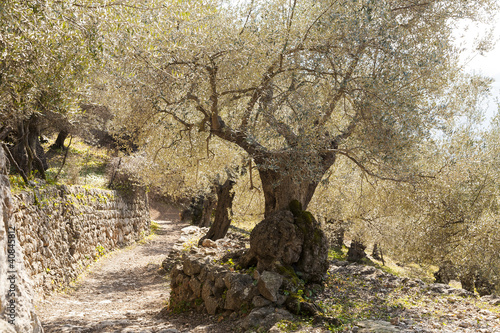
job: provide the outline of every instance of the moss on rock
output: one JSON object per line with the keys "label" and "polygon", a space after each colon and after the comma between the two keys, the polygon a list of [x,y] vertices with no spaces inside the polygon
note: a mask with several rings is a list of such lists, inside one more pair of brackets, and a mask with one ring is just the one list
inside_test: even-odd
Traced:
{"label": "moss on rock", "polygon": [[294,292],[300,288],[303,285],[304,281],[300,279],[292,266],[288,265],[282,265],[278,267],[277,268],[278,273],[284,277],[284,282],[283,284],[284,288],[290,291]]}
{"label": "moss on rock", "polygon": [[292,200],[289,205],[289,208],[290,210],[293,214],[296,217],[300,216],[302,212],[302,204],[297,200]]}

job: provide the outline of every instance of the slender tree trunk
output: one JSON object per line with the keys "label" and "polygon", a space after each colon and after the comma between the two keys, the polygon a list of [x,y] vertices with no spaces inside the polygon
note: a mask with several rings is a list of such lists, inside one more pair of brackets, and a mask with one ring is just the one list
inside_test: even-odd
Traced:
{"label": "slender tree trunk", "polygon": [[74,137],[71,136],[69,143],[67,148],[61,165],[56,176],[55,175],[54,181],[58,181],[57,180],[61,172],[65,165],[70,148],[72,142],[72,138]]}
{"label": "slender tree trunk", "polygon": [[203,202],[202,215],[199,223],[199,227],[210,227],[211,223],[211,219],[214,208],[216,207],[217,201],[215,194],[211,193],[210,193],[204,198]]}
{"label": "slender tree trunk", "polygon": [[29,157],[31,160],[34,166],[39,173],[41,178],[45,180],[46,178],[45,171],[47,168],[45,157],[45,153],[40,143],[39,139],[40,135],[39,126],[40,120],[38,116],[34,115],[27,122],[26,127],[27,139],[26,145],[25,147]]}
{"label": "slender tree trunk", "polygon": [[217,205],[215,213],[215,217],[211,227],[205,236],[200,239],[199,244],[200,244],[206,239],[216,240],[225,237],[230,225],[231,221],[230,211],[232,210],[232,207],[234,196],[233,186],[235,185],[235,182],[229,179],[222,185],[218,188],[217,193]]}
{"label": "slender tree trunk", "polygon": [[59,149],[64,149],[64,143],[69,134],[69,132],[65,130],[61,130],[59,133],[55,142],[52,146],[52,148]]}

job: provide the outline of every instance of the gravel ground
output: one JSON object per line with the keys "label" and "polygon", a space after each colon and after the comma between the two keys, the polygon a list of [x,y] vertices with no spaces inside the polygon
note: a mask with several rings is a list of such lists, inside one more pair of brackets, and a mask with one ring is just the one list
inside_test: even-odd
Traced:
{"label": "gravel ground", "polygon": [[178,211],[172,208],[158,206],[151,213],[160,227],[155,236],[127,248],[115,251],[102,258],[88,269],[80,278],[75,287],[69,288],[63,293],[56,293],[36,301],[36,308],[46,333],[65,332],[71,333],[76,332],[170,333],[187,332],[231,332],[233,323],[227,320],[217,323],[218,318],[193,313],[158,315],[169,300],[170,282],[161,268],[161,263],[180,236],[180,230],[188,225],[178,220]]}
{"label": "gravel ground", "polygon": [[388,331],[401,332],[452,332],[475,333],[479,332],[500,333],[500,298],[487,296],[481,298],[462,289],[458,289],[442,284],[426,284],[417,279],[400,278],[382,271],[374,267],[348,263],[344,261],[333,261],[330,267],[325,290],[315,301],[321,302],[329,315],[336,317],[343,316],[355,321],[345,327],[344,332],[355,332],[359,331],[376,332],[375,328],[370,328],[374,321],[387,327]]}

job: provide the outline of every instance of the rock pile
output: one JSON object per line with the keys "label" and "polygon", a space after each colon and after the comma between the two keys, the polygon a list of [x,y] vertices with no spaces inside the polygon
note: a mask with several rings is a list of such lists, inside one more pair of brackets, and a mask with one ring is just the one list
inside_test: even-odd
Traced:
{"label": "rock pile", "polygon": [[[329,328],[344,324],[344,332],[361,333],[371,332],[434,333],[446,331],[467,333],[486,332],[500,332],[500,316],[492,309],[484,306],[500,305],[500,298],[493,296],[478,297],[463,289],[453,288],[445,284],[428,284],[419,279],[401,278],[374,267],[346,261],[333,260],[329,262],[328,277],[323,286],[301,285],[301,291],[310,296],[306,303],[297,293],[289,292],[293,287],[286,271],[281,274],[270,271],[235,270],[236,256],[245,250],[245,243],[230,233],[227,238],[197,246],[197,240],[205,231],[195,227],[187,227],[176,246],[177,252],[170,255],[171,259],[178,257],[177,261],[166,258],[163,267],[172,272],[170,310],[191,310],[198,313],[209,313],[212,319],[226,317],[233,323],[235,330],[246,331],[282,332],[283,323],[299,321],[295,315],[306,315],[312,318],[304,329],[309,332],[327,332]],[[329,311],[332,300],[352,305],[352,316],[361,318],[350,323],[326,316],[316,304]],[[356,304],[379,311],[368,317],[356,315]],[[320,291],[310,293],[316,286]]]}
{"label": "rock pile", "polygon": [[328,240],[319,223],[310,212],[303,211],[300,202],[295,200],[290,203],[289,210],[284,210],[273,213],[255,226],[250,235],[250,249],[240,261],[242,267],[256,266],[259,272],[266,270],[279,272],[284,268],[294,266],[296,272],[305,280],[313,282],[322,282],[328,267]]}
{"label": "rock pile", "polygon": [[228,315],[234,312],[234,319],[239,314],[249,314],[241,320],[240,325],[245,330],[254,326],[265,327],[269,328],[282,319],[290,319],[294,316],[288,311],[279,307],[286,307],[287,296],[283,294],[284,278],[281,274],[270,271],[264,271],[260,273],[255,269],[243,272],[236,271],[233,259],[244,252],[246,246],[241,236],[230,232],[226,238],[215,241],[205,240],[203,246],[197,247],[197,239],[203,235],[206,229],[191,226],[183,229],[183,234],[168,257],[163,262],[163,268],[171,272],[171,290],[169,310],[177,311],[192,309],[198,312],[213,315],[221,313]]}
{"label": "rock pile", "polygon": [[447,284],[438,283],[428,284],[419,279],[401,278],[383,271],[372,266],[353,264],[347,261],[332,260],[329,272],[332,274],[340,274],[350,276],[361,277],[366,281],[374,284],[378,284],[382,281],[384,281],[384,286],[391,288],[403,287],[410,288],[415,288],[432,293],[449,295],[453,295],[465,297],[469,296],[473,298],[474,294],[466,290],[458,288],[454,288]]}
{"label": "rock pile", "polygon": [[[475,294],[460,288],[454,288],[446,284],[438,283],[428,284],[419,279],[401,278],[385,272],[377,268],[344,261],[332,260],[329,270],[329,275],[339,281],[339,285],[332,284],[322,297],[326,300],[333,297],[347,298],[355,301],[395,305],[396,300],[403,300],[404,306],[393,308],[388,307],[391,322],[372,319],[355,322],[346,332],[358,333],[375,332],[394,332],[411,333],[418,332],[422,333],[453,332],[471,333],[484,332],[500,332],[500,316],[494,306],[500,305],[500,297],[494,296],[487,296],[479,297]],[[355,284],[352,289],[343,291],[344,294],[338,294],[338,287],[342,288],[347,285],[345,281],[351,281]]]}

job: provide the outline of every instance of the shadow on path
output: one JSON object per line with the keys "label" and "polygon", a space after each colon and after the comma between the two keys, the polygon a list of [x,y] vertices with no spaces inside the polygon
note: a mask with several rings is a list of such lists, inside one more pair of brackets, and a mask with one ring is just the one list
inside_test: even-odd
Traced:
{"label": "shadow on path", "polygon": [[153,237],[130,247],[112,252],[91,266],[87,273],[82,276],[76,287],[71,288],[65,293],[52,294],[45,299],[38,302],[37,307],[41,321],[46,333],[57,332],[160,332],[164,330],[175,332],[175,325],[163,319],[158,319],[157,315],[166,304],[168,300],[170,290],[167,278],[161,275],[160,266],[163,259],[167,256],[173,245],[180,236],[180,230],[187,225],[178,221],[178,212],[172,207],[153,205],[152,212],[157,217],[173,217],[169,220],[158,220],[159,228]]}

